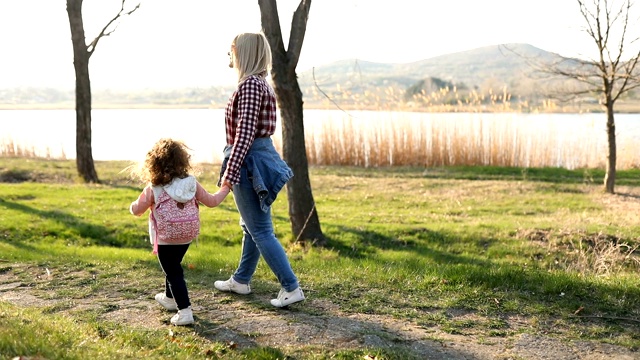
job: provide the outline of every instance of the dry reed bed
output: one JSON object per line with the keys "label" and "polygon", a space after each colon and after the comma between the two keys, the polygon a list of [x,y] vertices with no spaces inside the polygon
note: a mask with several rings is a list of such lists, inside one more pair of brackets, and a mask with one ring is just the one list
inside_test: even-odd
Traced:
{"label": "dry reed bed", "polygon": [[[517,123],[508,117],[490,121],[470,116],[451,120],[435,118],[415,120],[402,113],[373,113],[362,118],[347,115],[314,122],[305,122],[305,136],[308,160],[311,165],[341,165],[371,167],[392,166],[479,166],[526,167],[604,168],[606,160],[605,133],[595,140],[588,135],[580,136],[581,129],[575,129],[577,136],[561,138],[555,128],[535,128],[536,124]],[[49,148],[39,149],[32,145],[19,144],[10,139],[0,139],[0,157],[31,157],[61,159],[67,159],[66,153],[53,154]],[[618,140],[618,169],[640,168],[640,158],[632,142]],[[281,149],[281,137],[279,132],[274,138],[277,147]]]}
{"label": "dry reed bed", "polygon": [[8,140],[2,139],[0,142],[0,157],[10,157],[33,158],[58,159],[61,160],[67,159],[66,155],[63,150],[60,154],[52,154],[51,149],[47,147],[43,150],[41,150],[32,145],[28,146],[17,144],[12,140]]}
{"label": "dry reed bed", "polygon": [[[350,165],[371,167],[386,166],[470,166],[531,167],[600,168],[605,166],[606,154],[603,133],[601,141],[591,141],[586,137],[579,136],[580,130],[576,129],[577,137],[561,138],[555,129],[535,129],[535,124],[516,124],[507,118],[502,121],[487,121],[473,118],[451,121],[437,119],[414,121],[400,116],[392,117],[384,122],[349,117],[341,121],[335,119],[306,127],[305,136],[309,163],[319,165]],[[618,140],[618,169],[638,168],[640,161],[633,144]]]}

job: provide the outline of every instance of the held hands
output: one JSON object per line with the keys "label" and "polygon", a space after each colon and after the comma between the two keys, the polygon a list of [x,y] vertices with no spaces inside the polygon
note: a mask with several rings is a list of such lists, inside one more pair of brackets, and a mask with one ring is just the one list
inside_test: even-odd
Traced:
{"label": "held hands", "polygon": [[217,198],[219,198],[219,203],[221,203],[231,191],[231,188],[227,182],[225,182],[222,186],[214,195]]}
{"label": "held hands", "polygon": [[222,203],[226,197],[230,192],[230,187],[225,184],[214,193],[210,193],[205,189],[198,183],[198,186],[196,194],[197,200],[202,204],[208,207],[215,207]]}
{"label": "held hands", "polygon": [[213,202],[210,207],[214,207],[219,205],[219,204],[223,202],[226,197],[231,191],[231,186],[229,182],[225,181],[224,181],[220,189],[213,194]]}
{"label": "held hands", "polygon": [[229,182],[225,180],[222,185],[221,190],[225,188],[225,187],[228,188],[229,191],[232,191],[232,186]]}
{"label": "held hands", "polygon": [[231,191],[231,189],[230,188],[226,186],[223,186],[216,192],[219,193],[226,197]]}

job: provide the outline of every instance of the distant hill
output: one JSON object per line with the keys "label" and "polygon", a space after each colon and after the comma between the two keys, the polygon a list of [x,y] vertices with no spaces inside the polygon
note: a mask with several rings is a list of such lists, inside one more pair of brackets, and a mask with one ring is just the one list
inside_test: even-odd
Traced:
{"label": "distant hill", "polygon": [[436,57],[412,63],[396,66],[394,71],[403,76],[415,74],[419,77],[426,75],[436,77],[456,83],[461,82],[473,86],[479,86],[488,81],[495,80],[508,84],[517,79],[530,76],[533,70],[527,61],[533,60],[547,63],[558,59],[558,55],[543,50],[527,44],[506,44],[480,48]]}
{"label": "distant hill", "polygon": [[[331,108],[388,109],[431,111],[478,111],[509,110],[532,111],[554,111],[548,97],[549,89],[555,86],[577,86],[564,78],[542,77],[535,72],[531,64],[550,63],[561,58],[557,54],[543,50],[528,44],[503,44],[443,55],[411,63],[399,64],[376,63],[354,59],[338,61],[300,73],[298,79],[302,91],[305,108]],[[97,90],[93,92],[94,107],[223,107],[233,90],[232,86],[222,87],[174,89],[169,91],[148,90],[135,92]],[[71,89],[33,88],[0,89],[0,107],[22,107],[46,105],[73,108],[74,96]],[[596,98],[588,97],[574,104],[580,106],[580,111],[585,110],[582,104],[590,104],[591,109],[599,109]],[[621,101],[629,100],[640,106],[640,90]],[[566,66],[574,66],[571,61],[566,61]]]}
{"label": "distant hill", "polygon": [[541,79],[540,74],[535,72],[531,63],[549,63],[560,58],[557,54],[540,49],[528,44],[505,44],[479,48],[440,56],[406,64],[387,64],[368,62],[355,59],[340,61],[316,68],[299,74],[299,81],[308,102],[321,101],[324,96],[320,91],[333,98],[344,99],[346,94],[359,97],[366,93],[381,96],[393,92],[405,100],[416,92],[416,86],[425,86],[426,94],[433,90],[433,83],[448,84],[456,87],[456,91],[463,90],[456,99],[455,94],[449,94],[444,101],[449,103],[474,91],[479,94],[500,93],[509,93],[509,99],[539,99],[543,94],[543,88],[553,81],[566,81],[566,79]]}
{"label": "distant hill", "polygon": [[455,84],[464,85],[468,88],[477,89],[493,87],[495,91],[506,86],[512,90],[518,89],[529,96],[534,90],[522,91],[523,82],[530,88],[535,82],[531,61],[546,62],[558,59],[558,55],[527,44],[505,44],[479,48],[445,55],[405,64],[385,64],[363,61],[355,59],[339,61],[304,72],[299,75],[299,81],[302,88],[307,89],[317,86],[332,91],[339,85],[343,89],[358,92],[375,87],[386,87],[407,88],[426,78],[435,78]]}
{"label": "distant hill", "polygon": [[557,55],[527,44],[507,44],[484,47],[440,56],[415,62],[403,64],[386,64],[369,62],[353,59],[340,61],[318,67],[313,70],[304,72],[299,75],[299,82],[307,86],[313,83],[313,72],[317,81],[329,85],[353,83],[361,83],[365,79],[375,84],[387,83],[391,82],[407,86],[424,77],[435,77],[455,83],[462,82],[472,86],[481,84],[488,80],[495,79],[508,83],[512,78],[528,75],[533,70],[527,63],[527,59],[537,59],[543,61],[557,59]]}

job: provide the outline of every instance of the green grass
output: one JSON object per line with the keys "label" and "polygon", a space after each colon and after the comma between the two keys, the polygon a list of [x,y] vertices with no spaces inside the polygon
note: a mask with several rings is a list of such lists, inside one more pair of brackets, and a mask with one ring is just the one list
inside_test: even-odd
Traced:
{"label": "green grass", "polygon": [[[3,325],[0,331],[0,353],[4,355],[35,354],[46,359],[103,359],[126,358],[183,358],[197,355],[203,347],[210,352],[224,351],[223,346],[210,346],[193,334],[183,329],[178,329],[172,334],[162,331],[149,331],[124,327],[113,324],[107,324],[85,319],[79,321],[34,309],[16,307],[0,302],[0,319]],[[179,338],[181,341],[166,341]]]}
{"label": "green grass", "polygon": [[[286,245],[293,267],[309,297],[331,301],[345,313],[386,315],[430,329],[436,327],[447,333],[488,337],[509,337],[523,332],[556,334],[568,340],[594,340],[640,349],[640,288],[638,252],[607,258],[605,272],[597,266],[603,255],[587,245],[598,239],[610,239],[611,245],[640,245],[640,225],[637,201],[640,191],[638,169],[618,172],[621,195],[603,195],[598,170],[524,169],[479,167],[366,169],[346,167],[319,167],[311,169],[312,186],[323,230],[330,243],[325,249],[292,244],[284,191],[273,206],[276,236]],[[388,349],[354,350],[255,347],[243,351],[209,339],[204,328],[173,328],[171,336],[164,327],[151,330],[105,321],[101,315],[117,310],[118,306],[105,300],[97,310],[69,311],[77,301],[98,297],[107,290],[122,299],[149,298],[150,289],[161,289],[162,277],[148,241],[146,215],[139,219],[128,213],[128,206],[141,191],[141,185],[127,179],[124,162],[96,163],[103,185],[87,185],[77,182],[72,161],[0,159],[0,178],[23,181],[0,185],[0,274],[9,273],[32,288],[42,299],[65,299],[57,304],[20,307],[0,301],[0,354],[10,356],[40,356],[47,359],[176,358],[246,358],[359,359],[367,354],[386,359],[403,358]],[[202,236],[185,257],[186,276],[193,292],[209,290],[211,282],[234,271],[240,251],[238,216],[230,196],[219,208],[202,208]],[[261,261],[253,283],[255,293],[276,293],[278,285],[268,267]],[[204,165],[200,180],[207,189],[215,190],[217,166]],[[516,316],[528,319],[527,325],[512,327],[506,319]],[[312,314],[321,310],[304,306],[298,310]],[[34,335],[42,329],[46,336]]]}

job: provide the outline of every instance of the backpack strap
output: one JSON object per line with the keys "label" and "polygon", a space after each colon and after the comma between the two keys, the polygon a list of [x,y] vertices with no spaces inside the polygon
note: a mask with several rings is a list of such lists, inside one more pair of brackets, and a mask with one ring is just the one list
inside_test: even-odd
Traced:
{"label": "backpack strap", "polygon": [[[155,229],[154,233],[153,246],[153,254],[157,254],[158,252],[158,230],[157,221],[154,215],[154,211],[150,211],[150,218],[153,223],[154,229]],[[154,203],[156,207],[158,203],[158,200],[162,194],[166,190],[161,186],[152,186],[152,188],[154,196]]]}
{"label": "backpack strap", "polygon": [[150,214],[150,218],[153,223],[154,229],[153,249],[153,253],[155,256],[158,252],[158,238],[157,231],[158,233],[157,226],[157,222],[153,213],[153,211],[151,211]]}
{"label": "backpack strap", "polygon": [[152,186],[152,188],[154,196],[154,203],[156,204],[158,203],[158,199],[161,195],[164,190],[165,189],[161,186]]}

